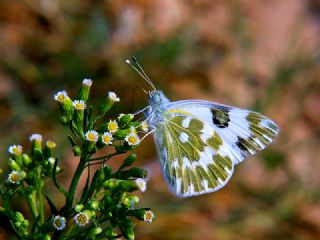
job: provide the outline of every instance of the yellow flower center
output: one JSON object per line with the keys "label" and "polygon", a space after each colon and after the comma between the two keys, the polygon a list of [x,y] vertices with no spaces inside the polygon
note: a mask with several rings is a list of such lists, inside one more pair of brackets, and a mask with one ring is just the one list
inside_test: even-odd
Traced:
{"label": "yellow flower center", "polygon": [[105,143],[109,143],[111,138],[109,137],[111,136],[105,136],[104,135],[103,140]]}
{"label": "yellow flower center", "polygon": [[55,218],[54,223],[57,228],[60,228],[62,225],[62,223],[60,219],[56,219]]}
{"label": "yellow flower center", "polygon": [[148,212],[145,212],[144,216],[144,220],[148,222],[152,222],[153,221],[153,217],[154,217],[152,212],[150,211],[146,211]]}
{"label": "yellow flower center", "polygon": [[59,101],[64,101],[65,100],[65,96],[62,94],[61,93],[58,97]]}
{"label": "yellow flower center", "polygon": [[118,124],[115,122],[110,122],[108,125],[108,130],[111,132],[116,132],[118,129]]}
{"label": "yellow flower center", "polygon": [[96,135],[92,133],[89,133],[88,135],[88,139],[92,141],[94,141],[96,139]]}
{"label": "yellow flower center", "polygon": [[20,180],[20,176],[17,174],[15,173],[10,176],[10,180],[15,183],[15,182],[19,182]]}
{"label": "yellow flower center", "polygon": [[87,223],[87,216],[84,214],[79,214],[77,218],[78,223],[81,225],[83,225]]}
{"label": "yellow flower center", "polygon": [[138,141],[137,140],[135,136],[132,136],[128,137],[128,142],[132,144],[134,144]]}
{"label": "yellow flower center", "polygon": [[17,155],[18,154],[20,154],[20,151],[18,147],[13,147],[15,148],[12,148],[13,153]]}
{"label": "yellow flower center", "polygon": [[76,105],[76,109],[83,109],[83,105],[81,103],[77,103]]}

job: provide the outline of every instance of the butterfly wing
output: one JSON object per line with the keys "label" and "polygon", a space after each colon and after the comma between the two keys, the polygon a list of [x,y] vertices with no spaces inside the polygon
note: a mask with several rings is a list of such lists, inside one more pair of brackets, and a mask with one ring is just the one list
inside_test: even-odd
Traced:
{"label": "butterfly wing", "polygon": [[196,118],[191,114],[185,111],[172,109],[165,112],[163,118],[163,122],[157,126],[155,133],[155,139],[160,155],[160,161],[164,175],[172,191],[177,195],[181,197],[187,197],[216,191],[225,185],[230,178],[233,172],[233,168],[234,164],[227,151],[223,147],[223,141],[213,127],[206,123]]}
{"label": "butterfly wing", "polygon": [[228,153],[234,164],[241,162],[248,157],[267,147],[279,133],[279,128],[271,119],[259,113],[250,110],[242,109],[207,101],[197,100],[182,100],[184,101],[171,102],[167,109],[175,110],[179,109],[185,111],[210,125],[216,131],[223,141],[223,147]]}
{"label": "butterfly wing", "polygon": [[172,191],[177,195],[183,197],[187,197],[216,191],[225,185],[229,180],[233,172],[234,166],[248,157],[263,149],[270,144],[278,133],[279,129],[273,121],[259,113],[247,110],[205,101],[197,100],[170,102],[166,107],[167,110],[163,113],[162,122],[156,127],[155,138],[158,149],[160,153],[160,160],[164,175]]}

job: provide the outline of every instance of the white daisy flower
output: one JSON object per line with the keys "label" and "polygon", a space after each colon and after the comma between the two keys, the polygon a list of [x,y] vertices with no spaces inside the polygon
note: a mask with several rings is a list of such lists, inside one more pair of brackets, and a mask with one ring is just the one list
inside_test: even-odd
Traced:
{"label": "white daisy flower", "polygon": [[97,132],[93,130],[90,130],[86,132],[85,135],[87,141],[92,142],[97,142],[98,140],[98,134]]}
{"label": "white daisy flower", "polygon": [[86,108],[86,104],[85,101],[81,100],[74,100],[72,104],[73,104],[74,108],[77,110],[84,110]]}
{"label": "white daisy flower", "polygon": [[114,120],[112,121],[111,119],[108,123],[108,126],[107,127],[110,133],[114,133],[117,132],[119,127],[118,128],[118,123]]}
{"label": "white daisy flower", "polygon": [[92,84],[92,80],[87,78],[86,78],[82,81],[83,85],[89,86],[89,88]]}
{"label": "white daisy flower", "polygon": [[8,148],[8,152],[13,155],[20,155],[22,152],[22,146],[20,145],[13,145]]}
{"label": "white daisy flower", "polygon": [[13,171],[9,173],[7,180],[12,183],[15,184],[19,184],[22,179],[22,175],[19,171],[13,170]]}
{"label": "white daisy flower", "polygon": [[113,92],[109,91],[108,93],[108,97],[111,101],[115,102],[119,102],[120,100],[119,96],[118,98],[117,95]]}
{"label": "white daisy flower", "polygon": [[40,141],[38,142],[42,141],[42,135],[40,134],[32,134],[29,138],[29,139],[31,142],[34,141]]}
{"label": "white daisy flower", "polygon": [[111,133],[107,132],[104,132],[102,136],[102,142],[107,145],[112,144],[113,137]]}
{"label": "white daisy flower", "polygon": [[66,224],[66,219],[64,217],[57,215],[59,216],[55,216],[53,220],[53,225],[55,228],[55,229],[59,230],[63,230],[65,228]]}
{"label": "white daisy flower", "polygon": [[154,220],[155,216],[153,212],[149,210],[145,212],[143,217],[145,222],[152,222]]}
{"label": "white daisy flower", "polygon": [[131,134],[127,135],[125,139],[130,146],[136,145],[140,143],[140,139],[138,135],[134,133],[129,133]]}
{"label": "white daisy flower", "polygon": [[54,96],[55,101],[62,102],[64,102],[67,97],[68,99],[68,95],[66,91],[64,89],[63,91],[57,92]]}
{"label": "white daisy flower", "polygon": [[83,212],[80,212],[74,216],[74,220],[79,227],[83,227],[89,223],[89,217],[87,213]]}
{"label": "white daisy flower", "polygon": [[141,178],[137,178],[135,181],[135,182],[137,186],[141,192],[145,192],[146,188],[146,182],[145,180]]}

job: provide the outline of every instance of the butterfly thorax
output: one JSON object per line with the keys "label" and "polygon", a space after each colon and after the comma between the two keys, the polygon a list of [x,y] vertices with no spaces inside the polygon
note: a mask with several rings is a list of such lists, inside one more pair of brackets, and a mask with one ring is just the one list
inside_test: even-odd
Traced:
{"label": "butterfly thorax", "polygon": [[156,90],[152,90],[154,91],[149,92],[149,96],[148,103],[149,101],[150,110],[146,114],[147,119],[149,119],[149,125],[155,127],[156,127],[163,122],[164,113],[167,109],[167,106],[170,102],[166,96],[164,95],[162,91]]}

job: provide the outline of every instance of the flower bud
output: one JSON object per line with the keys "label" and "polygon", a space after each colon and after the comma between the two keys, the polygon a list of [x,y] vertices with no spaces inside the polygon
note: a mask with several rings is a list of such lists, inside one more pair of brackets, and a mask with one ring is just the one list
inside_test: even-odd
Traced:
{"label": "flower bud", "polygon": [[124,161],[120,167],[122,169],[126,167],[128,167],[132,165],[135,161],[137,157],[137,156],[136,154],[132,154],[130,155],[127,157],[126,157]]}
{"label": "flower bud", "polygon": [[89,236],[94,236],[99,234],[103,231],[101,227],[98,227],[94,228],[90,231]]}
{"label": "flower bud", "polygon": [[47,140],[44,148],[44,152],[43,154],[45,158],[49,158],[53,156],[54,154],[54,152],[53,152],[56,147],[56,143],[50,140],[48,140],[48,142]]}
{"label": "flower bud", "polygon": [[87,101],[89,96],[90,90],[92,84],[92,80],[87,78],[82,81],[82,86],[79,91],[77,95],[77,98],[81,100]]}
{"label": "flower bud", "polygon": [[135,236],[134,231],[134,225],[129,219],[125,219],[121,222],[120,227],[125,238],[130,240],[134,240]]}
{"label": "flower bud", "polygon": [[84,205],[82,204],[77,204],[75,207],[75,211],[77,212],[81,212],[84,208]]}
{"label": "flower bud", "polygon": [[19,166],[15,160],[11,159],[9,161],[9,167],[12,172],[12,170],[21,171],[21,167]]}
{"label": "flower bud", "polygon": [[54,95],[54,99],[59,102],[60,109],[61,115],[61,120],[64,124],[68,124],[71,120],[73,116],[74,108],[72,102],[72,101],[68,96],[66,91],[62,91],[60,92],[59,92]]}
{"label": "flower bud", "polygon": [[[75,126],[74,127],[78,130],[76,131],[80,133],[82,132],[84,116],[84,111],[86,108],[86,103],[82,100],[75,100],[74,99],[73,104],[75,110],[73,119],[74,121]],[[81,133],[80,135],[82,135]]]}
{"label": "flower bud", "polygon": [[133,120],[134,116],[133,114],[120,114],[118,118],[118,121],[120,125],[125,125],[129,123]]}
{"label": "flower bud", "polygon": [[15,212],[15,218],[17,222],[23,222],[25,220],[24,217],[21,212]]}
{"label": "flower bud", "polygon": [[72,147],[74,155],[76,156],[80,156],[82,151],[81,150],[80,146],[77,145],[73,146],[73,149]]}
{"label": "flower bud", "polygon": [[23,162],[25,166],[27,166],[32,163],[32,159],[28,156],[30,155],[24,154],[23,153],[22,158]]}
{"label": "flower bud", "polygon": [[40,134],[32,134],[29,138],[30,142],[31,140],[32,146],[31,145],[32,152],[33,152],[37,150],[37,151],[42,152],[42,135]]}
{"label": "flower bud", "polygon": [[128,215],[129,216],[133,216],[137,218],[138,220],[142,220],[146,222],[151,222],[153,221],[155,217],[154,213],[150,210],[146,209],[135,209],[133,210],[129,210]]}
{"label": "flower bud", "polygon": [[114,103],[120,101],[120,100],[114,92],[108,92],[108,94],[106,98],[104,100],[99,106],[99,109],[98,116],[104,116],[106,112],[108,112],[110,110]]}
{"label": "flower bud", "polygon": [[90,200],[89,205],[92,210],[96,210],[99,209],[99,202],[97,201],[91,201]]}

